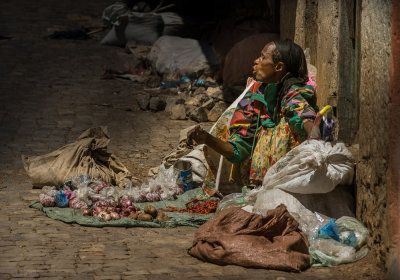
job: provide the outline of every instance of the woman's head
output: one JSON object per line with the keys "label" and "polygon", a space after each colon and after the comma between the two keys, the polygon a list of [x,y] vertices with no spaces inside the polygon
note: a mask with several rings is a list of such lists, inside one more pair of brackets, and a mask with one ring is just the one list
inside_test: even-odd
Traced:
{"label": "woman's head", "polygon": [[271,42],[267,44],[263,49],[260,57],[255,60],[255,64],[253,70],[256,80],[268,83],[278,83],[290,71],[291,76],[307,81],[308,77],[307,66],[304,53],[301,47],[288,39]]}

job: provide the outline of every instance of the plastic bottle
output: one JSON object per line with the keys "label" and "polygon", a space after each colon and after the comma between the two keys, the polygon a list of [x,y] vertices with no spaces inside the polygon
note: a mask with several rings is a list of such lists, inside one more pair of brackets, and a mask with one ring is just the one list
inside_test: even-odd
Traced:
{"label": "plastic bottle", "polygon": [[333,109],[332,108],[330,105],[328,105],[318,112],[313,125],[309,139],[319,139],[321,135],[320,134],[319,126],[323,116],[325,114],[329,111]]}

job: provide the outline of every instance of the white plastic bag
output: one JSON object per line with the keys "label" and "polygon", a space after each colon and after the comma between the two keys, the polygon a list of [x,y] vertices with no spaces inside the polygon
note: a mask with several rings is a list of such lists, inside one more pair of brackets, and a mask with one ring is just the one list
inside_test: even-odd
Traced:
{"label": "white plastic bag", "polygon": [[[290,194],[278,189],[274,189],[272,190],[264,190],[258,193],[253,209],[253,213],[261,214],[265,216],[268,210],[274,209],[281,204],[284,204],[289,212],[296,220],[300,225],[300,229],[307,234],[310,239],[317,232],[320,227],[329,222],[329,218],[323,215],[316,212],[312,212],[305,207],[294,197]],[[248,204],[251,204],[251,201],[248,201]]]}
{"label": "white plastic bag", "polygon": [[319,193],[327,193],[333,190],[339,184],[352,184],[354,161],[350,152],[343,143],[338,143],[332,147],[330,143],[318,140],[307,140],[290,151],[271,167],[265,175],[263,183],[263,189],[268,189],[279,188],[294,193],[308,194]]}

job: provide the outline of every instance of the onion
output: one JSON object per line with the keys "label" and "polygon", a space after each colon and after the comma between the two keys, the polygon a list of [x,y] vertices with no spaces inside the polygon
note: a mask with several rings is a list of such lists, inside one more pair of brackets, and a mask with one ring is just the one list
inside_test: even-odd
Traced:
{"label": "onion", "polygon": [[128,207],[132,206],[132,201],[130,200],[126,200],[125,202],[125,206]]}
{"label": "onion", "polygon": [[136,208],[133,206],[129,206],[128,209],[130,212],[136,212]]}
{"label": "onion", "polygon": [[97,215],[101,212],[102,212],[102,208],[100,207],[96,207],[94,211],[94,214]]}
{"label": "onion", "polygon": [[83,209],[83,216],[92,216],[92,211],[89,209]]}
{"label": "onion", "polygon": [[104,220],[105,220],[105,218],[107,214],[106,212],[102,211],[98,214],[98,217]]}
{"label": "onion", "polygon": [[106,213],[104,219],[106,221],[110,221],[112,218],[110,214]]}
{"label": "onion", "polygon": [[115,212],[111,212],[110,216],[111,214],[111,219],[116,220],[120,219],[120,215],[119,214]]}
{"label": "onion", "polygon": [[121,207],[116,207],[115,210],[115,212],[120,213],[122,211]]}

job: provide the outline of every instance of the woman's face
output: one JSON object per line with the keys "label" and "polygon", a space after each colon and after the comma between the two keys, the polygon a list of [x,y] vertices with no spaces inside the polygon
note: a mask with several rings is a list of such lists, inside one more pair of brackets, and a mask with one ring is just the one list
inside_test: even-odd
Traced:
{"label": "woman's face", "polygon": [[266,83],[275,83],[279,82],[282,76],[280,71],[277,71],[276,64],[274,64],[272,57],[272,53],[275,49],[275,45],[272,41],[264,47],[261,53],[261,56],[254,61],[253,72],[256,80]]}

